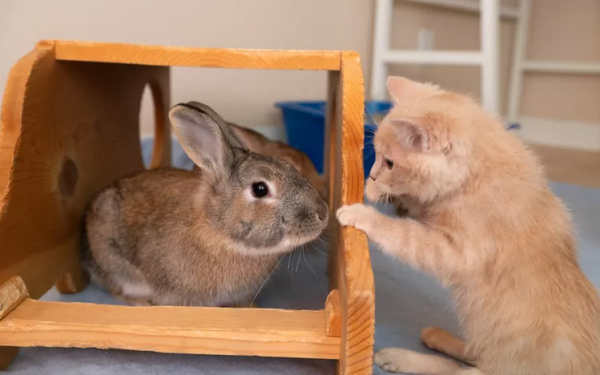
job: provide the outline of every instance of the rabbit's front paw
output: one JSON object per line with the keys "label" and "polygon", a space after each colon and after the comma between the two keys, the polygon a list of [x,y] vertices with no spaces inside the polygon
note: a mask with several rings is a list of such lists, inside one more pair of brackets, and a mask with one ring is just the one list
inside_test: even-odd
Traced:
{"label": "rabbit's front paw", "polygon": [[351,226],[363,231],[366,231],[369,225],[376,219],[378,214],[374,208],[366,206],[362,204],[352,204],[354,205],[343,206],[339,208],[336,214],[337,218],[341,225],[346,226]]}

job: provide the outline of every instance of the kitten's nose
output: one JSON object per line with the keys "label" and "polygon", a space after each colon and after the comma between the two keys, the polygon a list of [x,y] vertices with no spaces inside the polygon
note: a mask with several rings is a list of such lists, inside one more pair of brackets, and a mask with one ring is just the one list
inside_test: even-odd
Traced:
{"label": "kitten's nose", "polygon": [[372,179],[374,181],[376,181],[376,177],[375,177],[371,174],[370,173],[369,178]]}

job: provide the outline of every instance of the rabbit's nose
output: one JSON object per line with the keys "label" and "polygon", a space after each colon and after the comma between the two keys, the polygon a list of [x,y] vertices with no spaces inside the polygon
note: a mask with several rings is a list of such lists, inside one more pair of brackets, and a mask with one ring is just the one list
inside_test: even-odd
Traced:
{"label": "rabbit's nose", "polygon": [[328,216],[328,207],[326,206],[322,206],[317,212],[317,217],[319,221],[323,222],[327,220]]}

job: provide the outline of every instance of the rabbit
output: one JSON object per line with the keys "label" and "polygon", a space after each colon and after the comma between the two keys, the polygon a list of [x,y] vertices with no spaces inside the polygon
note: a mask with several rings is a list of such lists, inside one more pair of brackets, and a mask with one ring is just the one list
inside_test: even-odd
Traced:
{"label": "rabbit", "polygon": [[204,104],[191,102],[175,105],[168,114],[173,128],[187,155],[201,169],[201,173],[171,168],[149,170],[118,181],[98,194],[87,209],[85,217],[85,248],[82,262],[92,279],[118,297],[133,305],[239,306],[251,302],[284,255],[320,236],[328,224],[329,214],[328,206],[306,178],[288,162],[251,152],[216,112]]}
{"label": "rabbit", "polygon": [[[237,137],[244,142],[250,151],[266,156],[286,160],[292,164],[298,171],[308,179],[311,184],[325,200],[327,191],[324,178],[320,175],[312,162],[306,154],[282,142],[270,140],[260,133],[248,128],[230,122],[226,122]],[[194,170],[198,171],[199,167],[195,166]]]}

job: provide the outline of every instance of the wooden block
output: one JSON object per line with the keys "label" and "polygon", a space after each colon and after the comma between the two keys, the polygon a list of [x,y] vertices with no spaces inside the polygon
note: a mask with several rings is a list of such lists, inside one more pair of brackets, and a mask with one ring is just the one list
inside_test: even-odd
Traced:
{"label": "wooden block", "polygon": [[254,355],[258,356],[333,359],[339,359],[340,338],[327,336],[324,310],[314,311],[243,308],[211,308],[166,306],[154,307],[139,307],[100,305],[79,303],[44,302],[28,299],[0,322],[0,345],[22,346],[75,347],[111,348],[176,353],[235,355]]}
{"label": "wooden block", "polygon": [[0,371],[6,370],[18,354],[19,348],[17,347],[0,347]]}
{"label": "wooden block", "polygon": [[89,282],[89,275],[81,268],[79,264],[71,266],[71,271],[67,272],[55,285],[56,289],[61,293],[66,294],[78,293],[83,291],[87,286]]}
{"label": "wooden block", "polygon": [[332,336],[339,337],[341,336],[341,323],[342,325],[341,310],[338,290],[334,289],[329,293],[327,297],[325,306],[326,324],[326,331],[328,336]]}
{"label": "wooden block", "polygon": [[340,51],[270,50],[256,50],[205,48],[177,47],[156,46],[133,44],[105,43],[55,40],[39,42],[43,44],[52,43],[56,44],[56,57],[59,60],[98,62],[164,66],[214,67],[221,68],[256,69],[316,70],[340,70]]}
{"label": "wooden block", "polygon": [[17,276],[14,276],[0,287],[0,320],[4,318],[28,297],[28,292],[25,284],[21,278]]}

